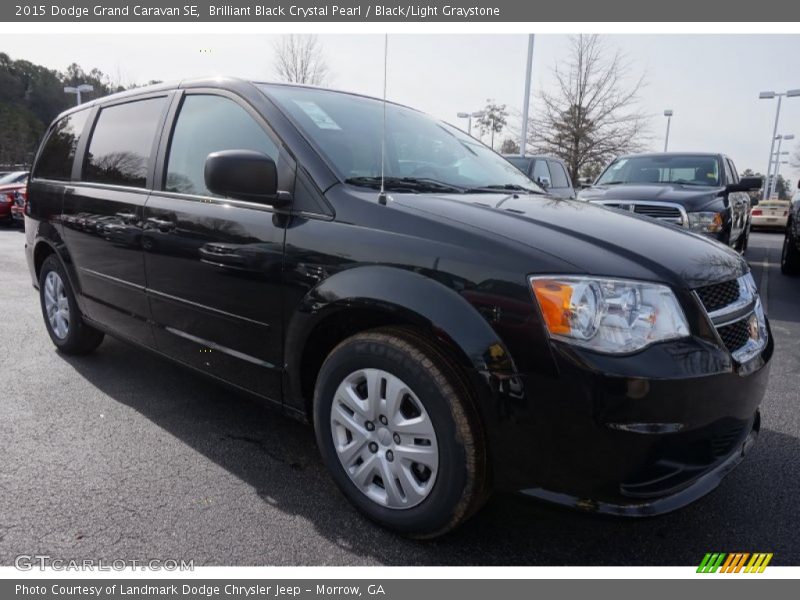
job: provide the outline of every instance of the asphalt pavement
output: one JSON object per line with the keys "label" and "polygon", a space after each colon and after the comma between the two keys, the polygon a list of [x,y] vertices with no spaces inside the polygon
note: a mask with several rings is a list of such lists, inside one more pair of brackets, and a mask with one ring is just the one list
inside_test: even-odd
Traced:
{"label": "asphalt pavement", "polygon": [[311,430],[178,366],[109,338],[91,356],[76,358],[59,355],[48,338],[26,266],[21,231],[0,226],[0,560],[0,564],[10,565],[19,554],[44,554],[64,559],[182,559],[209,565],[696,565],[707,551],[774,552],[773,565],[800,565],[797,525],[800,508],[800,279],[782,276],[779,267],[781,233],[753,233],[747,255],[765,299],[776,346],[768,391],[762,406],[762,430],[756,447],[716,491],[687,508],[655,519],[629,520],[580,514],[514,495],[495,496],[480,513],[448,537],[432,542],[409,541],[385,531],[362,518],[336,489],[319,459]]}

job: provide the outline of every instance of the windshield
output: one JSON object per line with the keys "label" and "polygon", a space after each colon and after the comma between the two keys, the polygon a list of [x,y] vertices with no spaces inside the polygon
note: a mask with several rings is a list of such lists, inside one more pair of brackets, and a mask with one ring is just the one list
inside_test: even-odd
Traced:
{"label": "windshield", "polygon": [[[386,137],[385,174],[388,189],[400,189],[410,191],[460,191],[492,187],[543,192],[537,185],[506,160],[481,143],[457,129],[411,109],[386,103]],[[383,120],[383,103],[379,100],[331,91],[276,85],[261,85],[263,89],[293,118],[303,132],[331,162],[342,179],[354,184],[375,187],[380,185]]]}
{"label": "windshield", "polygon": [[720,165],[716,157],[704,155],[658,155],[654,156],[624,157],[616,160],[606,169],[597,181],[595,185],[608,185],[633,183],[646,184],[678,184],[696,186],[718,187],[720,183]]}
{"label": "windshield", "polygon": [[22,183],[26,180],[27,176],[27,172],[12,172],[14,173],[9,173],[0,177],[0,185],[18,183]]}

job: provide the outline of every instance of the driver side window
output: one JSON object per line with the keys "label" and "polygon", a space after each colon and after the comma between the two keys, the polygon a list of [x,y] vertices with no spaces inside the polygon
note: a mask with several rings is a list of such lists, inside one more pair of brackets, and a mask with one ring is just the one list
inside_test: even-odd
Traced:
{"label": "driver side window", "polygon": [[205,162],[208,155],[216,151],[239,149],[260,152],[278,161],[278,146],[246,110],[229,98],[212,95],[197,94],[184,97],[172,135],[166,168],[165,191],[205,196],[214,196],[205,186],[204,174]]}

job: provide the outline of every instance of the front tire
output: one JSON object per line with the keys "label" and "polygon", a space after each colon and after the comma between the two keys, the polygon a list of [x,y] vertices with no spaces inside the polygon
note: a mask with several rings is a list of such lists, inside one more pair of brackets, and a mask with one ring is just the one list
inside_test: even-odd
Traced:
{"label": "front tire", "polygon": [[49,336],[58,350],[66,354],[86,354],[96,349],[103,340],[104,334],[85,323],[78,308],[74,294],[63,266],[55,254],[51,254],[44,260],[39,277],[40,302],[45,323]]}
{"label": "front tire", "polygon": [[330,353],[319,372],[314,399],[314,420],[317,440],[322,456],[336,483],[349,500],[367,517],[386,527],[412,537],[429,538],[441,535],[457,526],[480,508],[488,495],[487,459],[483,434],[469,389],[457,367],[433,342],[412,330],[400,328],[386,328],[361,333],[345,340]]}
{"label": "front tire", "polygon": [[797,242],[791,234],[792,226],[790,222],[787,227],[783,243],[781,259],[781,270],[783,274],[792,276],[796,275],[800,275],[800,252],[797,247]]}

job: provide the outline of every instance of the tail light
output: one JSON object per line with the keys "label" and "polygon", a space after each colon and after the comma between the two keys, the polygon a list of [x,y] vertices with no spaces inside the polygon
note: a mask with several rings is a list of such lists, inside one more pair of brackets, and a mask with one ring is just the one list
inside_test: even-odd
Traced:
{"label": "tail light", "polygon": [[762,210],[760,209],[753,209],[751,213],[754,216],[761,216],[762,214]]}

